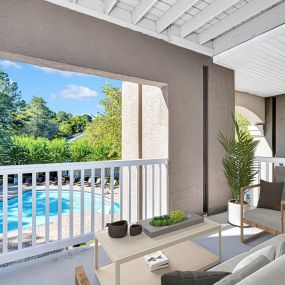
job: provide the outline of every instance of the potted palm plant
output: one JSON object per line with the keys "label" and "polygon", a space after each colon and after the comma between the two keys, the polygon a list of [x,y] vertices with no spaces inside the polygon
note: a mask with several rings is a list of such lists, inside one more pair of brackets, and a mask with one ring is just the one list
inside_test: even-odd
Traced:
{"label": "potted palm plant", "polygon": [[[236,226],[240,226],[240,188],[252,184],[258,171],[258,167],[254,160],[255,152],[259,141],[254,141],[248,130],[241,129],[233,114],[233,118],[235,126],[235,137],[228,137],[220,132],[218,134],[218,140],[226,151],[222,161],[224,172],[229,188],[232,192],[233,198],[228,201],[228,219],[229,223]],[[249,208],[249,203],[244,202],[244,212]]]}

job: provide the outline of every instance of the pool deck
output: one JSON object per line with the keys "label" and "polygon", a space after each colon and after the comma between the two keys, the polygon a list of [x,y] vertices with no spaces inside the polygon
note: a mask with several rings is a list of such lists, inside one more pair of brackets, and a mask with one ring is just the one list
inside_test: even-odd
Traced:
{"label": "pool deck", "polygon": [[[18,248],[18,230],[8,231],[8,248],[10,252]],[[50,222],[49,228],[50,236],[49,240],[53,241],[58,239],[58,219],[56,216],[54,220],[51,224]],[[24,228],[23,231],[23,248],[32,246],[32,228]],[[62,239],[69,237],[69,216],[70,215],[66,214],[62,216]],[[80,230],[81,220],[80,213],[74,212],[73,222],[74,236],[80,235]],[[41,226],[37,226],[36,233],[37,231],[37,244],[45,243],[45,225]],[[85,232],[91,232],[91,211],[86,211],[84,217],[84,226]],[[95,231],[101,230],[101,217],[102,213],[98,211],[95,211]],[[120,198],[119,192],[117,187],[114,191],[114,201],[119,203]],[[101,187],[95,187],[95,194],[102,194],[102,190]],[[109,188],[105,187],[105,197],[110,197]],[[110,214],[105,214],[105,223],[110,222]],[[0,252],[2,252],[2,234],[0,234]],[[84,190],[86,192],[91,192],[91,188],[85,185]],[[69,190],[69,185],[64,185],[61,190]],[[114,220],[119,219],[119,213],[114,213]],[[74,190],[81,190],[80,186],[74,185]],[[49,190],[57,190],[57,186],[53,185]],[[46,188],[43,186],[39,186],[36,190],[43,190]],[[32,189],[28,188],[23,191],[28,191]]]}

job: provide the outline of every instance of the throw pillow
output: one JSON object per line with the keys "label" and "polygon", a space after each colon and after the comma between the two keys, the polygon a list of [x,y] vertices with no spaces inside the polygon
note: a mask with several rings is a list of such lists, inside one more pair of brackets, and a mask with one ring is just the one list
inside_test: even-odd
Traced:
{"label": "throw pillow", "polygon": [[260,196],[257,207],[259,208],[263,208],[275,210],[280,211],[281,207],[281,197],[283,189],[284,182],[269,182],[262,180],[261,179],[260,184],[261,184],[260,189]]}
{"label": "throw pillow", "polygon": [[217,271],[210,271],[206,272],[194,271],[188,271],[184,272],[180,271],[173,271],[175,272],[171,272],[164,274],[161,278],[161,285],[211,285],[215,283],[231,273],[227,272]]}
{"label": "throw pillow", "polygon": [[250,264],[260,256],[263,256],[267,258],[270,262],[274,260],[275,259],[276,249],[274,245],[270,245],[272,246],[265,247],[259,250],[254,252],[243,259],[237,264],[233,271],[233,273],[249,265]]}
{"label": "throw pillow", "polygon": [[217,285],[234,285],[238,283],[264,266],[270,263],[270,260],[264,256],[259,256],[259,257],[245,267],[242,268],[227,276],[216,283],[214,284]]}

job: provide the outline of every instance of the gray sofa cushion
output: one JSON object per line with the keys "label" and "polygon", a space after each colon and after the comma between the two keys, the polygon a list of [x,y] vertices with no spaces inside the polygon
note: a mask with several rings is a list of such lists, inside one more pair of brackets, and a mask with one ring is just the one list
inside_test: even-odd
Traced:
{"label": "gray sofa cushion", "polygon": [[279,244],[285,241],[285,234],[281,234],[281,235],[276,236],[258,245],[250,250],[249,250],[248,254],[252,253],[259,250],[260,249],[271,245],[275,245],[277,248]]}
{"label": "gray sofa cushion", "polygon": [[261,268],[270,263],[270,260],[264,256],[259,256],[259,257],[246,266],[238,270],[222,279],[216,283],[214,284],[217,285],[234,285],[239,283],[240,281],[249,276],[260,269]]}
{"label": "gray sofa cushion", "polygon": [[277,259],[279,249],[278,249],[281,243],[285,242],[285,234],[281,234],[258,245],[247,252],[245,252],[226,261],[210,269],[209,271],[221,271],[232,272],[236,265],[244,258],[250,254],[260,249],[271,245],[275,245],[276,247],[276,257]]}
{"label": "gray sofa cushion", "polygon": [[262,285],[278,285],[285,284],[285,269],[284,271],[285,265],[285,255],[282,256],[276,259],[256,272],[247,277],[239,283],[237,284],[240,285],[257,285],[255,284]]}
{"label": "gray sofa cushion", "polygon": [[276,254],[275,258],[279,258],[281,256],[285,254],[285,241],[281,242],[276,246]]}
{"label": "gray sofa cushion", "polygon": [[237,265],[232,272],[234,273],[243,268],[248,266],[258,258],[258,257],[263,256],[267,258],[270,262],[274,260],[275,259],[276,251],[276,247],[273,245],[271,245],[260,249],[259,250],[252,253],[251,253],[238,263]]}
{"label": "gray sofa cushion", "polygon": [[239,262],[247,256],[250,254],[247,252],[245,252],[228,260],[210,269],[209,271],[221,271],[232,272],[233,270]]}
{"label": "gray sofa cushion", "polygon": [[255,208],[257,209],[252,209],[245,212],[244,218],[247,220],[252,221],[258,224],[274,229],[278,231],[281,231],[281,213],[282,212],[269,209],[259,208]]}
{"label": "gray sofa cushion", "polygon": [[188,271],[184,272],[180,271],[175,271],[165,274],[161,277],[161,285],[211,285],[215,283],[231,273],[229,272],[212,272]]}

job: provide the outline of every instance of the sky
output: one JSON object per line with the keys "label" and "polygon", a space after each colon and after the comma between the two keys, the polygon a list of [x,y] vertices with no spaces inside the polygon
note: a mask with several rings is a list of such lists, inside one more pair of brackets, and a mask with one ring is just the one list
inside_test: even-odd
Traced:
{"label": "sky", "polygon": [[0,58],[0,69],[6,73],[12,81],[17,82],[19,90],[22,92],[22,98],[27,102],[29,102],[33,96],[43,97],[47,103],[48,107],[55,112],[61,111],[65,111],[74,115],[87,114],[93,115],[103,111],[102,106],[100,106],[99,101],[105,96],[100,89],[106,85],[106,82],[110,82],[112,86],[122,87],[122,82],[117,80],[83,74],[79,73],[69,72],[18,62],[14,62]]}

